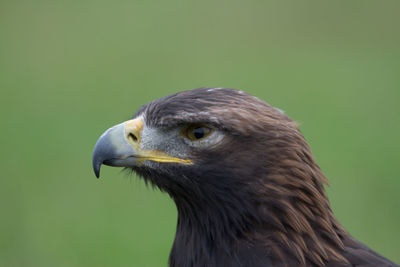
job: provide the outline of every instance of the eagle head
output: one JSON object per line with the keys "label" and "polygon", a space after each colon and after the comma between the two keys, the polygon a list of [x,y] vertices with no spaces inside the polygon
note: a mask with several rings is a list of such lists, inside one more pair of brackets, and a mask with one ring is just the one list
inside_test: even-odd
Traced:
{"label": "eagle head", "polygon": [[155,185],[173,195],[181,193],[198,195],[206,192],[207,198],[211,197],[212,190],[219,195],[229,188],[235,191],[241,191],[250,183],[260,183],[260,176],[278,160],[282,149],[290,150],[290,146],[298,146],[298,142],[303,140],[294,122],[280,110],[242,91],[223,88],[200,88],[174,94],[152,102],[140,108],[131,120],[119,124],[107,130],[98,141],[93,152],[93,166],[96,176],[99,177],[101,164],[129,168]]}

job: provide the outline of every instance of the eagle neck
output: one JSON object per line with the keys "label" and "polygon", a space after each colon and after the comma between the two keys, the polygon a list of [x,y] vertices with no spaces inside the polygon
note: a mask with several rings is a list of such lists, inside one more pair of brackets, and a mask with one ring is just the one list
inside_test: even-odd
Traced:
{"label": "eagle neck", "polygon": [[[243,239],[245,234],[253,227],[256,212],[252,203],[246,203],[245,199],[250,197],[236,198],[231,197],[235,194],[214,194],[208,190],[207,194],[195,194],[193,191],[187,194],[175,195],[172,196],[176,204],[178,212],[178,216],[177,229],[174,243],[170,257],[170,266],[219,266],[218,263],[222,258],[226,259],[235,260],[235,247],[238,241]],[[230,196],[228,200],[222,196]]]}
{"label": "eagle neck", "polygon": [[298,131],[296,136],[292,136],[287,142],[283,150],[275,140],[266,141],[269,151],[266,160],[265,170],[259,179],[257,203],[258,213],[263,220],[263,228],[250,238],[254,239],[267,240],[266,245],[273,254],[278,256],[275,260],[282,263],[291,256],[296,261],[298,266],[323,266],[326,262],[331,261],[346,263],[348,261],[343,257],[344,247],[343,240],[349,236],[333,215],[324,187],[327,180],[312,156],[311,149]]}

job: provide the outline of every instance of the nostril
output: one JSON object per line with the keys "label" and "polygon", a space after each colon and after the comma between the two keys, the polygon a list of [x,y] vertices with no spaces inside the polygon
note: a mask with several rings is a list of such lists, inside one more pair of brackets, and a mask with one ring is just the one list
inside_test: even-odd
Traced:
{"label": "nostril", "polygon": [[135,142],[137,142],[138,139],[137,136],[131,133],[129,133],[128,138]]}

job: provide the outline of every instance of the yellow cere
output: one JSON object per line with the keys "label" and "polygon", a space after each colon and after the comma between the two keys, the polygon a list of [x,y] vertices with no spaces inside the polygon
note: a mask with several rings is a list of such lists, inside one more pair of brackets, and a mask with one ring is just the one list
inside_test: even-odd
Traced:
{"label": "yellow cere", "polygon": [[[125,122],[125,136],[126,136],[129,143],[136,149],[138,149],[140,145],[140,142],[141,132],[143,128],[143,121],[141,117],[131,120]],[[128,137],[131,135],[132,135],[137,139],[135,140],[134,140],[131,138]]]}

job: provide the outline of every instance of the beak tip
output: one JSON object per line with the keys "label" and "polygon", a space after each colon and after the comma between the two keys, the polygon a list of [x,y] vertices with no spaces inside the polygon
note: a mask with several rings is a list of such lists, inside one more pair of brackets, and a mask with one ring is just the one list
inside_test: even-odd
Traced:
{"label": "beak tip", "polygon": [[96,177],[99,178],[100,176],[100,171],[102,163],[101,161],[98,161],[94,159],[93,162],[93,169]]}

